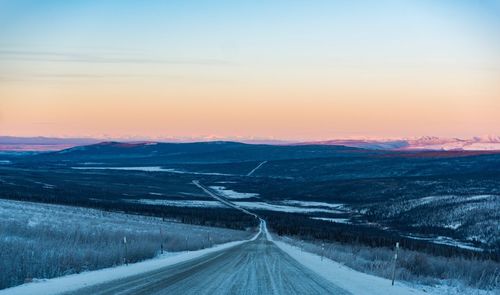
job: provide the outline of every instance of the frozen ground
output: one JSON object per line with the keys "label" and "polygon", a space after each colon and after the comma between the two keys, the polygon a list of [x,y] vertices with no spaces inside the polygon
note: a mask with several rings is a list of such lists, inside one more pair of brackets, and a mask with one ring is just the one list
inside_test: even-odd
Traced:
{"label": "frozen ground", "polygon": [[140,199],[136,200],[126,200],[130,202],[135,202],[143,204],[154,205],[166,206],[181,207],[188,207],[215,208],[228,207],[221,203],[222,202],[214,201],[191,200],[172,200],[152,199]]}
{"label": "frozen ground", "polygon": [[[107,212],[86,208],[4,200],[0,200],[0,289],[20,284],[27,280],[53,277],[122,264],[125,258],[129,261],[134,262],[154,257],[159,253],[162,243],[165,251],[197,250],[217,244],[248,238],[252,233],[226,229],[196,226],[164,221],[158,218]],[[125,236],[127,240],[127,250],[122,242]]]}
{"label": "frozen ground", "polygon": [[351,223],[349,219],[345,218],[333,218],[315,217],[311,217],[311,219],[320,220],[336,223],[350,224]]}
{"label": "frozen ground", "polygon": [[322,202],[302,201],[290,200],[286,200],[288,201],[282,201],[283,204],[288,205],[303,207],[311,207],[320,208],[324,207],[332,209],[344,209],[344,204],[339,204]]}
{"label": "frozen ground", "polygon": [[226,198],[231,199],[244,199],[255,198],[259,196],[258,194],[254,193],[244,193],[238,192],[228,189],[227,189],[223,186],[210,186],[209,188],[213,190],[219,195]]}
{"label": "frozen ground", "polygon": [[292,206],[286,205],[274,204],[263,202],[253,202],[239,201],[235,201],[234,204],[247,209],[275,211],[293,213],[312,213],[316,212],[333,213],[339,213],[338,210],[322,208],[306,207]]}
{"label": "frozen ground", "polygon": [[193,172],[175,169],[165,168],[158,166],[131,167],[89,167],[72,167],[72,169],[83,170],[117,170],[134,171],[157,172],[165,172],[183,174],[206,175],[227,176],[231,176],[231,174],[218,173],[204,172]]}

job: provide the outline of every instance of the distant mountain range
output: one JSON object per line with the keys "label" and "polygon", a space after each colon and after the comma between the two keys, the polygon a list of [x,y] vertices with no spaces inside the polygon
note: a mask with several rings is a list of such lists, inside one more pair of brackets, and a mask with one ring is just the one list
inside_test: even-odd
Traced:
{"label": "distant mountain range", "polygon": [[[337,139],[322,141],[316,141],[293,143],[288,141],[270,140],[242,140],[242,142],[249,143],[279,145],[341,145],[351,147],[375,150],[385,150],[408,151],[414,150],[443,151],[500,151],[500,136],[491,136],[475,137],[467,139],[424,136],[426,137],[395,139],[373,139],[369,138],[349,139]],[[22,137],[0,136],[0,151],[57,151],[79,146],[95,144],[103,141],[102,139],[86,138],[64,138],[42,137]],[[120,140],[126,142],[128,140]],[[129,140],[128,142],[134,142]]]}
{"label": "distant mountain range", "polygon": [[0,151],[15,151],[19,152],[28,151],[54,151],[61,150],[77,146],[94,144],[99,142],[103,140],[88,138],[63,138],[41,137],[22,137],[4,136],[0,136]]}
{"label": "distant mountain range", "polygon": [[387,150],[425,150],[434,151],[438,150],[445,151],[479,151],[500,150],[500,136],[496,136],[474,137],[469,139],[451,138],[446,138],[426,136],[418,138],[404,139],[337,139],[325,141],[305,142],[300,144],[336,145],[341,145],[368,149]]}

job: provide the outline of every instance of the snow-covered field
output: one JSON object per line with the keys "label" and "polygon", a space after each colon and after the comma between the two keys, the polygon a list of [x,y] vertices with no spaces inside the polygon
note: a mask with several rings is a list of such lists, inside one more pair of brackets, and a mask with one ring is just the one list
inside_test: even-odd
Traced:
{"label": "snow-covered field", "polygon": [[316,217],[311,217],[311,219],[320,220],[336,223],[350,224],[351,223],[349,219],[345,218],[334,218]]}
{"label": "snow-covered field", "polygon": [[[320,202],[294,201],[282,201],[278,203],[270,203],[262,201],[237,201],[240,199],[246,199],[257,198],[259,194],[237,192],[232,190],[226,189],[222,186],[209,186],[216,194],[229,200],[234,204],[240,207],[247,209],[265,210],[292,213],[306,213],[310,214],[315,213],[330,213],[335,214],[348,212],[349,210],[345,209],[343,204],[335,204]],[[143,204],[179,207],[198,207],[217,208],[228,207],[218,201],[196,200],[187,200],[149,199],[139,199],[137,200],[124,200],[128,202],[135,202]],[[162,194],[151,194],[160,196]],[[338,220],[334,218],[330,221],[335,222],[333,219]]]}
{"label": "snow-covered field", "polygon": [[[122,264],[125,258],[130,262],[134,262],[154,257],[159,253],[162,243],[165,250],[172,252],[188,250],[197,250],[217,244],[248,238],[252,233],[225,229],[196,226],[164,221],[160,218],[114,213],[84,208],[5,200],[0,200],[0,289],[20,284],[33,279],[49,278]],[[127,241],[127,250],[123,242],[125,236]]]}
{"label": "snow-covered field", "polygon": [[181,174],[185,174],[206,175],[227,176],[231,176],[231,174],[218,173],[208,172],[194,172],[175,169],[167,168],[163,168],[159,166],[154,166],[132,167],[90,167],[84,166],[86,167],[72,167],[72,169],[83,170],[118,170],[133,171],[156,172],[165,172]]}
{"label": "snow-covered field", "polygon": [[128,200],[126,201],[150,205],[170,206],[177,207],[189,207],[210,208],[217,208],[228,207],[221,202],[215,201],[193,200],[174,200],[152,199],[139,199],[137,200]]}
{"label": "snow-covered field", "polygon": [[286,205],[274,204],[263,202],[255,202],[235,201],[234,204],[243,208],[249,209],[260,210],[264,210],[284,212],[293,213],[313,213],[317,212],[330,213],[340,213],[337,210],[321,208],[307,207],[290,206]]}
{"label": "snow-covered field", "polygon": [[303,207],[311,207],[320,208],[324,207],[332,209],[342,209],[344,208],[344,204],[339,204],[322,202],[302,201],[290,200],[286,200],[288,201],[282,201],[283,204],[288,205]]}
{"label": "snow-covered field", "polygon": [[216,192],[219,196],[224,197],[228,199],[242,199],[255,198],[259,196],[258,194],[254,193],[246,193],[238,192],[228,189],[227,189],[223,186],[210,186],[210,188]]}

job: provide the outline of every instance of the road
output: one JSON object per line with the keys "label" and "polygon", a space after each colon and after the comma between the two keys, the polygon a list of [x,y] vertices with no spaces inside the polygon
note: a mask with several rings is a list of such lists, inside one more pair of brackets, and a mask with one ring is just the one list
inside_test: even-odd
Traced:
{"label": "road", "polygon": [[250,176],[256,171],[260,168],[262,168],[260,167],[268,162],[266,161],[264,161],[262,162],[247,174],[247,176]]}
{"label": "road", "polygon": [[[100,294],[137,294],[141,295],[160,294],[179,294],[214,295],[235,294],[254,295],[281,294],[285,295],[300,294],[321,294],[346,295],[350,293],[336,286],[305,267],[285,253],[267,238],[266,222],[261,219],[260,232],[255,239],[231,248],[208,254],[185,262],[137,275],[77,290],[66,294],[77,295]],[[219,196],[195,180],[193,184],[215,199],[227,205],[259,219],[259,217],[255,214],[237,206],[225,198]]]}
{"label": "road", "polygon": [[138,275],[78,290],[67,294],[81,295],[94,294],[196,294],[204,295],[237,294],[254,294],[258,295],[275,294],[350,294],[334,285],[306,268],[282,251],[271,241],[267,240],[266,235],[261,233],[255,240],[218,252],[211,253],[201,257],[175,265]]}

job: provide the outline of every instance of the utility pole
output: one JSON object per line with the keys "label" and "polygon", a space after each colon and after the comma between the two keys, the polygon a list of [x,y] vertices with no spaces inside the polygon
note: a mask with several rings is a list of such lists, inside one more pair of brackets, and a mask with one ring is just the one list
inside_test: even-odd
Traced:
{"label": "utility pole", "polygon": [[125,255],[124,260],[126,265],[128,265],[128,258],[127,260],[128,255],[127,242],[126,236],[124,236],[123,241],[125,248]]}
{"label": "utility pole", "polygon": [[399,242],[396,242],[395,252],[394,257],[393,269],[392,276],[392,286],[394,286],[396,272],[396,268],[398,255],[399,246]]}
{"label": "utility pole", "polygon": [[160,254],[163,254],[164,252],[164,247],[163,242],[164,244],[163,231],[161,225],[159,229],[160,231],[160,239],[161,239],[160,243],[161,241],[160,246],[160,250],[161,250]]}

